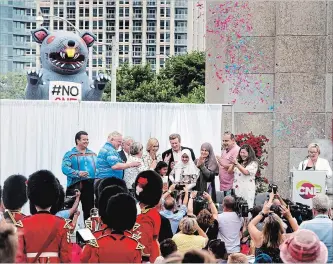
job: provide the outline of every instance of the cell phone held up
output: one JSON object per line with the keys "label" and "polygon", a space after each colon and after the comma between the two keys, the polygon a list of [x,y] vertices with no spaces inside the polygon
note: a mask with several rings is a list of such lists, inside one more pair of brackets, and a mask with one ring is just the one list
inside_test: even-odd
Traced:
{"label": "cell phone held up", "polygon": [[268,188],[268,192],[271,193],[273,191],[274,194],[276,194],[278,189],[278,186],[274,184],[269,184]]}

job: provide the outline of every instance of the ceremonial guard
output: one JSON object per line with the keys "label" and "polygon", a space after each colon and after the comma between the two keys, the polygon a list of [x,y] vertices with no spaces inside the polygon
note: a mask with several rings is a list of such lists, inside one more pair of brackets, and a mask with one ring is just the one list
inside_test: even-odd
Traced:
{"label": "ceremonial guard", "polygon": [[162,194],[162,180],[159,174],[154,171],[149,170],[139,173],[135,181],[135,195],[139,203],[141,209],[141,213],[137,216],[137,220],[135,225],[132,231],[134,235],[137,234],[139,238],[140,243],[145,247],[143,251],[143,261],[149,261],[150,263],[154,263],[155,259],[160,255],[159,250],[158,237],[160,230],[161,222],[161,218],[159,213],[155,207],[159,202],[161,198]]}
{"label": "ceremonial guard", "polygon": [[16,262],[25,263],[33,263],[37,262],[42,263],[67,263],[71,262],[71,251],[70,236],[68,224],[64,219],[53,215],[50,212],[51,206],[55,204],[59,195],[59,191],[58,184],[54,175],[50,171],[42,170],[34,173],[30,176],[27,185],[27,192],[28,198],[32,204],[34,204],[37,210],[37,213],[31,216],[27,216],[21,220],[23,226],[18,228],[19,238],[19,244],[17,258]]}
{"label": "ceremonial guard", "polygon": [[107,226],[106,233],[95,240],[90,240],[84,247],[81,256],[81,263],[141,263],[142,259],[142,251],[144,247],[136,240],[127,236],[126,231],[132,229],[136,221],[137,211],[135,199],[131,195],[124,193],[119,193],[109,199],[106,211],[106,217],[102,219]]}
{"label": "ceremonial guard", "polygon": [[95,206],[92,210],[91,208],[90,216],[86,221],[85,219],[85,224],[86,228],[90,229],[92,233],[93,233],[104,230],[106,226],[103,223],[102,218],[101,220],[101,215],[106,209],[108,198],[103,198],[103,200],[100,204],[100,200],[99,197],[100,197],[103,190],[109,186],[118,186],[122,188],[124,190],[121,192],[128,192],[128,190],[126,186],[126,184],[122,179],[111,177],[113,178],[107,178],[100,180],[97,184],[96,182],[97,187],[95,190]]}
{"label": "ceremonial guard", "polygon": [[26,188],[27,178],[22,175],[12,175],[6,179],[4,183],[3,194],[3,203],[5,208],[4,217],[6,221],[12,223],[17,227],[22,227],[22,223],[21,221],[25,216],[21,211],[22,208],[27,201],[28,200],[27,195],[27,186]]}

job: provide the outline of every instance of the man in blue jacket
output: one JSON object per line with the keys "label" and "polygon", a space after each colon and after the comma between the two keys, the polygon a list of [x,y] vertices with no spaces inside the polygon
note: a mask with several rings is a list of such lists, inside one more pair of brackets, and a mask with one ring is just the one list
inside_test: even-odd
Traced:
{"label": "man in blue jacket", "polygon": [[[87,148],[89,141],[87,132],[83,131],[79,131],[75,136],[76,147],[69,151],[65,154],[62,163],[62,171],[67,177],[67,184],[66,197],[71,196],[75,197],[75,190],[80,190],[81,194],[81,202],[85,220],[89,218],[90,214],[90,210],[94,207],[94,183],[96,167],[96,159],[97,155],[92,151]],[[73,201],[76,199],[74,197]]]}

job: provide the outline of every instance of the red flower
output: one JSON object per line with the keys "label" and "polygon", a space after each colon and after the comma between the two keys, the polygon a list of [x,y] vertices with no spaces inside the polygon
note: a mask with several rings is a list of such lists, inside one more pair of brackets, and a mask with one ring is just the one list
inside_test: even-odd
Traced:
{"label": "red flower", "polygon": [[141,176],[138,180],[138,183],[142,186],[140,187],[144,187],[148,182],[149,181],[145,178],[141,178]]}
{"label": "red flower", "polygon": [[264,177],[264,182],[267,183],[268,183],[268,179]]}
{"label": "red flower", "polygon": [[268,162],[264,162],[263,164],[264,166],[268,166]]}

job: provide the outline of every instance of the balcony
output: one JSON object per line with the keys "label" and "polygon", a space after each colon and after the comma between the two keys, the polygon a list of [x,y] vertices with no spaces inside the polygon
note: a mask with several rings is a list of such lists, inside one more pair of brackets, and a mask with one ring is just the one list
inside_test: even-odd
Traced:
{"label": "balcony", "polygon": [[24,28],[19,28],[13,27],[13,34],[18,35],[29,35],[31,34],[30,31]]}
{"label": "balcony", "polygon": [[133,0],[133,4],[134,8],[136,6],[142,6],[142,1],[136,1],[138,0],[134,1]]}
{"label": "balcony", "polygon": [[175,42],[176,45],[187,45],[187,40],[185,39],[176,39]]}
{"label": "balcony", "polygon": [[142,53],[141,51],[133,51],[133,57],[141,57]]}
{"label": "balcony", "polygon": [[147,14],[147,19],[156,19],[156,14]]}
{"label": "balcony", "polygon": [[156,26],[147,26],[147,31],[151,32],[155,32],[156,30]]}
{"label": "balcony", "polygon": [[13,41],[13,46],[16,48],[20,47],[24,47],[24,48],[28,47],[29,43],[22,41]]}
{"label": "balcony", "polygon": [[133,26],[133,31],[136,32],[141,32],[142,31],[142,27],[140,26]]}
{"label": "balcony", "polygon": [[133,39],[133,44],[142,44],[142,40],[140,39]]}
{"label": "balcony", "polygon": [[112,57],[112,51],[106,51],[106,56],[108,57]]}
{"label": "balcony", "polygon": [[187,31],[187,27],[175,27],[175,32],[181,32],[186,33]]}
{"label": "balcony", "polygon": [[178,20],[187,20],[187,14],[175,14],[175,19]]}
{"label": "balcony", "polygon": [[115,1],[107,1],[106,4],[108,6],[115,6]]}
{"label": "balcony", "polygon": [[147,39],[147,44],[156,44],[156,39]]}
{"label": "balcony", "polygon": [[160,43],[170,43],[170,39],[160,39]]}
{"label": "balcony", "polygon": [[140,13],[134,13],[133,15],[133,19],[142,19],[142,14]]}
{"label": "balcony", "polygon": [[75,6],[75,1],[68,1],[67,4],[67,6]]}
{"label": "balcony", "polygon": [[67,14],[67,18],[70,19],[75,19],[75,14]]}
{"label": "balcony", "polygon": [[107,16],[105,17],[113,19],[115,18],[115,13],[110,13],[105,15]]}
{"label": "balcony", "polygon": [[156,51],[147,51],[147,55],[146,53],[147,57],[152,57],[156,56]]}

